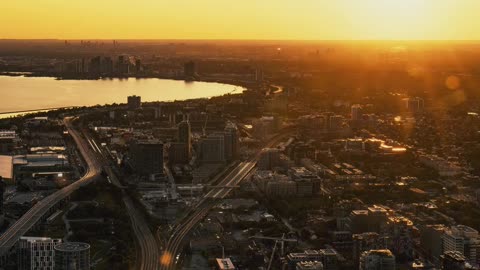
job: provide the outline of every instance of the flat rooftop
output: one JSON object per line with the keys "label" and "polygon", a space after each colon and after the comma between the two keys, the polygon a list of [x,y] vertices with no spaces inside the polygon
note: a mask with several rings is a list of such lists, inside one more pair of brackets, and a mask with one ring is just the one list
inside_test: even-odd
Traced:
{"label": "flat rooftop", "polygon": [[0,176],[4,178],[5,179],[12,179],[13,177],[13,158],[12,156],[0,155]]}

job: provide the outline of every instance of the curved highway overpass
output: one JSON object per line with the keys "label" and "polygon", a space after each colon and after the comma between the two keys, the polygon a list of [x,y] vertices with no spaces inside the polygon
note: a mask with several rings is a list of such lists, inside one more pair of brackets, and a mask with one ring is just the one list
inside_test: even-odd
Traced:
{"label": "curved highway overpass", "polygon": [[84,158],[87,166],[87,170],[84,176],[72,184],[61,189],[50,195],[37,203],[31,208],[19,219],[0,236],[0,254],[2,258],[1,263],[5,263],[4,261],[9,252],[19,239],[22,236],[26,233],[43,217],[48,213],[50,209],[60,201],[64,199],[80,187],[93,181],[100,175],[101,170],[101,166],[97,163],[95,158],[89,147],[87,142],[78,131],[73,128],[72,123],[73,117],[64,118],[65,125],[69,133],[75,141],[80,152]]}

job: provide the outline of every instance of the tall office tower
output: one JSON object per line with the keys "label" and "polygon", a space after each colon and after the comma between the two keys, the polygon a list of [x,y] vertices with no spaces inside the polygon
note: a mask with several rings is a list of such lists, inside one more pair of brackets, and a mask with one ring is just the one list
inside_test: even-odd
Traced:
{"label": "tall office tower", "polygon": [[225,156],[228,161],[235,159],[238,157],[239,139],[238,130],[237,126],[233,123],[229,122],[226,126],[224,131],[225,137]]}
{"label": "tall office tower", "polygon": [[55,246],[55,270],[69,270],[73,269],[78,270],[90,270],[90,245],[85,243],[77,242],[67,242]]}
{"label": "tall office tower", "polygon": [[265,148],[261,151],[259,160],[257,164],[258,169],[263,170],[271,170],[275,168],[276,167],[280,166],[280,156],[281,152],[279,149],[273,148]]}
{"label": "tall office tower", "polygon": [[196,66],[195,62],[191,61],[189,61],[184,64],[184,76],[187,77],[194,77],[196,74]]}
{"label": "tall office tower", "polygon": [[105,57],[101,63],[101,72],[103,73],[107,73],[109,74],[113,72],[113,61],[111,57]]}
{"label": "tall office tower", "polygon": [[374,250],[366,251],[361,255],[360,260],[360,265],[359,270],[395,270],[395,257],[391,251],[387,249],[381,250]]}
{"label": "tall office tower", "polygon": [[223,134],[219,133],[215,133],[201,139],[201,150],[200,148],[201,159],[203,163],[212,163],[216,164],[221,163],[225,163],[225,138]]}
{"label": "tall office tower", "polygon": [[164,162],[163,149],[163,143],[157,140],[145,140],[133,142],[130,146],[130,156],[134,169],[140,174],[146,176],[150,176],[154,174],[163,174],[163,166]]}
{"label": "tall office tower", "polygon": [[188,120],[184,120],[178,124],[178,140],[180,143],[184,143],[187,147],[186,148],[187,153],[186,154],[189,161],[191,158],[192,153],[191,130],[191,126],[189,121]]}
{"label": "tall office tower", "polygon": [[54,256],[55,254],[54,247],[61,243],[61,239],[53,239],[45,237],[21,237],[17,243],[16,251],[17,257],[17,268],[20,270],[52,270],[56,269],[55,265]]}
{"label": "tall office tower", "polygon": [[255,81],[260,82],[262,82],[264,79],[264,73],[262,69],[256,68],[255,71]]}
{"label": "tall office tower", "polygon": [[128,96],[127,100],[128,108],[129,110],[133,110],[138,109],[141,107],[141,97],[139,96],[134,95],[132,96]]}
{"label": "tall office tower", "polygon": [[480,240],[478,231],[470,227],[463,225],[456,225],[458,226],[453,226],[446,230],[443,239],[443,245],[444,251],[457,251],[466,257],[467,261],[474,264],[478,263],[480,247]]}
{"label": "tall office tower", "polygon": [[324,123],[324,129],[328,130],[331,129],[331,119],[335,114],[332,112],[326,112],[321,115],[324,117],[325,120]]}
{"label": "tall office tower", "polygon": [[404,99],[406,107],[406,109],[414,113],[422,111],[424,108],[424,101],[422,98],[416,97],[412,97],[414,98],[408,98]]}
{"label": "tall office tower", "polygon": [[101,58],[100,56],[96,56],[90,60],[89,67],[89,71],[90,73],[94,73],[96,74],[100,73],[101,67]]}
{"label": "tall office tower", "polygon": [[351,106],[351,120],[354,121],[358,121],[362,119],[362,106],[359,104],[355,104]]}
{"label": "tall office tower", "polygon": [[190,159],[187,155],[188,150],[187,149],[187,144],[179,142],[174,142],[170,144],[168,148],[168,160],[170,164],[184,164],[189,163]]}
{"label": "tall office tower", "polygon": [[420,228],[420,240],[421,246],[423,251],[431,257],[431,259],[436,265],[440,263],[440,257],[443,253],[443,236],[448,227],[442,224],[434,224],[432,225],[425,225]]}

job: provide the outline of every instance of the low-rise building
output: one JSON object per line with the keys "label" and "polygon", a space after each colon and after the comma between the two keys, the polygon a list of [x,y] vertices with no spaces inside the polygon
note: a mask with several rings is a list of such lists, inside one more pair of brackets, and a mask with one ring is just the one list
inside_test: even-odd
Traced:
{"label": "low-rise building", "polygon": [[395,270],[396,266],[395,257],[391,251],[387,249],[382,249],[380,250],[374,250],[366,251],[361,255],[360,260],[360,265],[359,270]]}

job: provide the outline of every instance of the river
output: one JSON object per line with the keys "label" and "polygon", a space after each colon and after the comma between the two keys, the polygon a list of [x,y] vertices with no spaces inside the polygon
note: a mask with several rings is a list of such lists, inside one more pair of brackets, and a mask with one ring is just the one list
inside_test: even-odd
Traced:
{"label": "river", "polygon": [[[0,76],[0,114],[0,118],[10,115],[14,115],[23,111],[75,106],[88,106],[100,104],[125,103],[128,95],[138,95],[142,97],[142,101],[172,101],[217,96],[233,92],[240,93],[244,88],[232,85],[208,82],[189,82],[177,80],[159,79],[154,78],[140,79],[133,78],[121,79],[77,80],[59,80],[49,77],[2,76]],[[15,114],[5,114],[13,112]]]}

